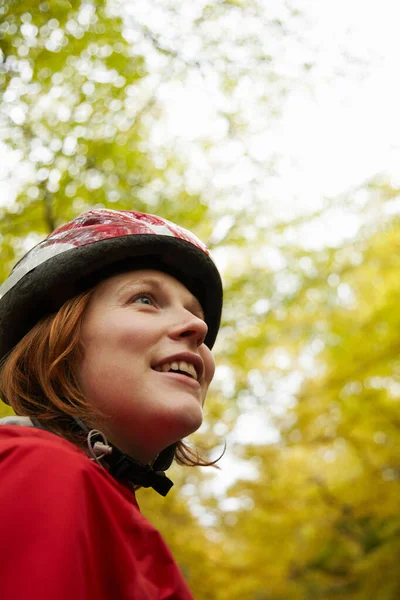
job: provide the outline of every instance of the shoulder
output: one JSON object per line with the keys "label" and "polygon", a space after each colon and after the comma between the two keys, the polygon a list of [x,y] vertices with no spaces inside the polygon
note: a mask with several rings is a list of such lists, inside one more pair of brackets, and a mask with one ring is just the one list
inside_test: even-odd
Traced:
{"label": "shoulder", "polygon": [[25,496],[28,492],[32,500],[36,497],[38,502],[60,497],[71,497],[76,490],[80,488],[83,480],[91,477],[92,466],[89,460],[82,451],[71,443],[57,435],[31,427],[19,426],[0,426],[0,479],[3,489],[2,500],[6,496],[21,494]]}
{"label": "shoulder", "polygon": [[[15,578],[11,576],[12,585],[25,585],[17,574],[30,567],[33,556],[36,567],[31,574],[29,586],[42,591],[44,581],[40,578],[50,563],[52,576],[46,583],[48,594],[42,593],[42,597],[51,598],[58,597],[59,589],[64,590],[65,598],[89,598],[82,590],[90,590],[95,598],[144,598],[167,597],[163,591],[167,585],[175,598],[191,598],[185,583],[162,537],[140,512],[132,492],[117,482],[100,466],[89,459],[84,452],[59,436],[32,427],[0,426],[0,515],[8,515],[2,526],[2,543],[7,550],[8,563],[0,562],[0,588],[4,584],[1,573],[16,573]],[[27,597],[25,590],[23,595],[13,594],[15,598]]]}
{"label": "shoulder", "polygon": [[86,456],[83,451],[71,443],[61,437],[46,431],[31,427],[8,425],[0,426],[0,468],[8,462],[25,460],[30,463],[34,463],[40,460],[46,463],[54,461],[56,459],[58,463],[62,462],[68,465],[76,466],[85,462]]}
{"label": "shoulder", "polygon": [[44,493],[40,485],[42,481],[45,488],[51,488],[56,492],[62,493],[65,489],[70,493],[73,488],[89,491],[94,490],[107,491],[112,494],[122,496],[129,500],[132,495],[131,492],[116,482],[101,466],[90,460],[83,450],[61,437],[52,433],[32,427],[10,426],[6,425],[0,427],[0,479],[4,482],[27,486],[33,484],[38,493]]}
{"label": "shoulder", "polygon": [[2,503],[11,504],[14,497],[29,498],[30,509],[46,506],[48,511],[59,515],[62,510],[71,514],[89,510],[91,514],[95,515],[116,513],[122,517],[132,513],[133,492],[113,479],[103,467],[94,462],[80,449],[70,442],[55,434],[31,427],[0,426],[0,507],[4,508]]}

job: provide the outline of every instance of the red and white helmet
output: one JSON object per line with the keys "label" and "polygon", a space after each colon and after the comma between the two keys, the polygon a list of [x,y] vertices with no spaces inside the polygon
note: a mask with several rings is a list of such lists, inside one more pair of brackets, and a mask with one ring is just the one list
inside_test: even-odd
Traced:
{"label": "red and white helmet", "polygon": [[64,302],[99,281],[118,271],[152,267],[169,273],[183,283],[198,299],[203,309],[208,329],[205,343],[212,348],[219,328],[222,308],[222,285],[220,276],[206,246],[189,231],[157,216],[138,212],[100,209],[87,212],[57,229],[25,255],[16,265],[8,278],[0,288],[0,361],[41,318],[58,310]]}

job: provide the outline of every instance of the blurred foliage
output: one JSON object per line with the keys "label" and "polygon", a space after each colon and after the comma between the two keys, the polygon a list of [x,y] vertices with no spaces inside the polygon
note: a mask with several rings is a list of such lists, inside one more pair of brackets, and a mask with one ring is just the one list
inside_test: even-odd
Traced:
{"label": "blurred foliage", "polygon": [[[400,554],[400,522],[398,507],[400,498],[399,341],[398,287],[400,223],[395,219],[368,235],[360,236],[351,244],[313,254],[314,275],[303,279],[294,299],[287,297],[284,319],[272,310],[260,326],[269,334],[268,347],[258,340],[254,348],[248,338],[247,351],[255,349],[251,361],[263,377],[263,395],[270,393],[269,385],[275,385],[279,392],[279,378],[284,379],[285,371],[294,373],[303,359],[303,375],[292,405],[275,418],[281,431],[280,443],[239,448],[238,455],[256,467],[257,478],[238,482],[228,491],[234,509],[215,512],[220,532],[227,547],[226,582],[232,569],[239,574],[234,598],[314,599],[336,597],[342,600],[363,600],[369,598],[395,599],[400,595],[400,580],[396,567]],[[284,350],[284,369],[273,364],[277,349]],[[230,598],[228,593],[217,597]]]}
{"label": "blurred foliage", "polygon": [[[0,5],[0,123],[4,142],[26,169],[16,200],[0,206],[0,279],[4,279],[14,261],[53,227],[92,206],[152,211],[192,229],[212,247],[223,268],[226,293],[223,325],[216,350],[219,369],[208,401],[207,422],[195,439],[205,449],[223,445],[241,411],[260,413],[281,437],[274,444],[230,445],[229,453],[256,472],[254,479],[240,479],[226,493],[216,497],[206,471],[174,468],[175,489],[165,500],[144,490],[139,493],[141,507],[168,541],[198,600],[309,600],[335,597],[343,600],[398,599],[400,592],[397,564],[400,552],[399,487],[399,324],[397,281],[399,269],[399,223],[394,219],[379,220],[383,207],[397,197],[399,191],[382,182],[370,182],[367,202],[345,207],[363,224],[356,239],[345,238],[318,250],[309,245],[313,230],[336,209],[332,203],[318,213],[287,222],[276,222],[258,202],[251,183],[245,205],[234,182],[224,203],[207,183],[201,190],[190,182],[182,146],[152,146],[152,127],[163,114],[155,94],[161,82],[179,80],[196,70],[203,78],[218,75],[219,111],[224,140],[239,139],[258,111],[271,118],[285,89],[285,80],[276,68],[274,55],[288,31],[293,34],[299,15],[287,5],[287,23],[274,19],[260,23],[271,35],[257,36],[248,24],[260,22],[260,2],[239,1],[202,3],[192,16],[190,33],[182,26],[177,2],[154,3],[153,9],[163,15],[158,27],[152,30],[122,2],[49,0],[36,4],[7,0]],[[245,92],[249,73],[261,82],[257,108]],[[247,26],[236,32],[234,25],[238,13]],[[299,64],[299,73],[313,68]],[[203,139],[204,148],[216,141]]]}
{"label": "blurred foliage", "polygon": [[[146,23],[146,12],[140,2],[132,11],[132,3],[123,1],[45,0],[34,5],[18,0],[5,0],[0,7],[0,125],[3,141],[21,166],[16,176],[22,180],[16,202],[1,202],[2,241],[4,250],[0,278],[4,277],[17,257],[40,236],[89,206],[129,207],[158,213],[173,220],[179,216],[183,225],[195,229],[201,238],[210,238],[213,228],[207,215],[211,201],[218,193],[211,176],[199,185],[195,167],[190,172],[186,163],[187,148],[181,140],[155,142],[156,126],[162,115],[162,105],[157,96],[164,83],[183,83],[196,77],[211,86],[217,100],[216,137],[200,139],[204,152],[212,153],[218,144],[222,145],[220,170],[228,169],[224,146],[226,140],[238,139],[254,120],[257,111],[258,124],[265,123],[273,98],[277,105],[285,90],[285,78],[278,74],[279,43],[288,34],[276,19],[264,20],[261,2],[252,3],[206,2],[182,12],[176,2],[152,3],[153,30]],[[299,15],[287,8],[287,30],[295,31]],[[254,83],[258,83],[250,98],[246,92],[250,73]],[[269,27],[272,36],[260,36],[260,27]],[[303,64],[297,66],[297,79],[304,80]],[[239,21],[247,24],[241,30],[235,26]],[[251,159],[245,155],[235,167]],[[234,209],[233,194],[228,202]],[[9,173],[14,182],[16,173]],[[259,164],[263,171],[269,166]],[[218,211],[223,215],[225,206]]]}

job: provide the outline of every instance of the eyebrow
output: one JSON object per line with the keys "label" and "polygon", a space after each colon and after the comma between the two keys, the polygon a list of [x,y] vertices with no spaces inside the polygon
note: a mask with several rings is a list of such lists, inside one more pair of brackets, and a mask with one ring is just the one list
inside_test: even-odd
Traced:
{"label": "eyebrow", "polygon": [[[142,285],[149,285],[154,287],[160,291],[164,291],[164,287],[162,283],[157,279],[152,277],[144,277],[133,281],[129,281],[121,285],[121,287],[117,290],[118,295],[124,292],[126,288],[139,287]],[[202,307],[200,303],[196,297],[188,290],[187,290],[190,295],[190,305],[192,310],[200,313],[202,319],[204,319],[204,312]]]}

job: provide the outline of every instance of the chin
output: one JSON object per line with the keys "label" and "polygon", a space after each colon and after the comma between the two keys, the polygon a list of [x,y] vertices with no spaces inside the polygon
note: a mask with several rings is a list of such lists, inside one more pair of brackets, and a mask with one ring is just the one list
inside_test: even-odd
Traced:
{"label": "chin", "polygon": [[178,414],[171,415],[171,419],[168,425],[166,425],[166,430],[172,433],[175,439],[170,443],[173,443],[190,435],[197,431],[203,423],[203,411],[200,405],[193,407],[193,403],[190,407],[182,407]]}

